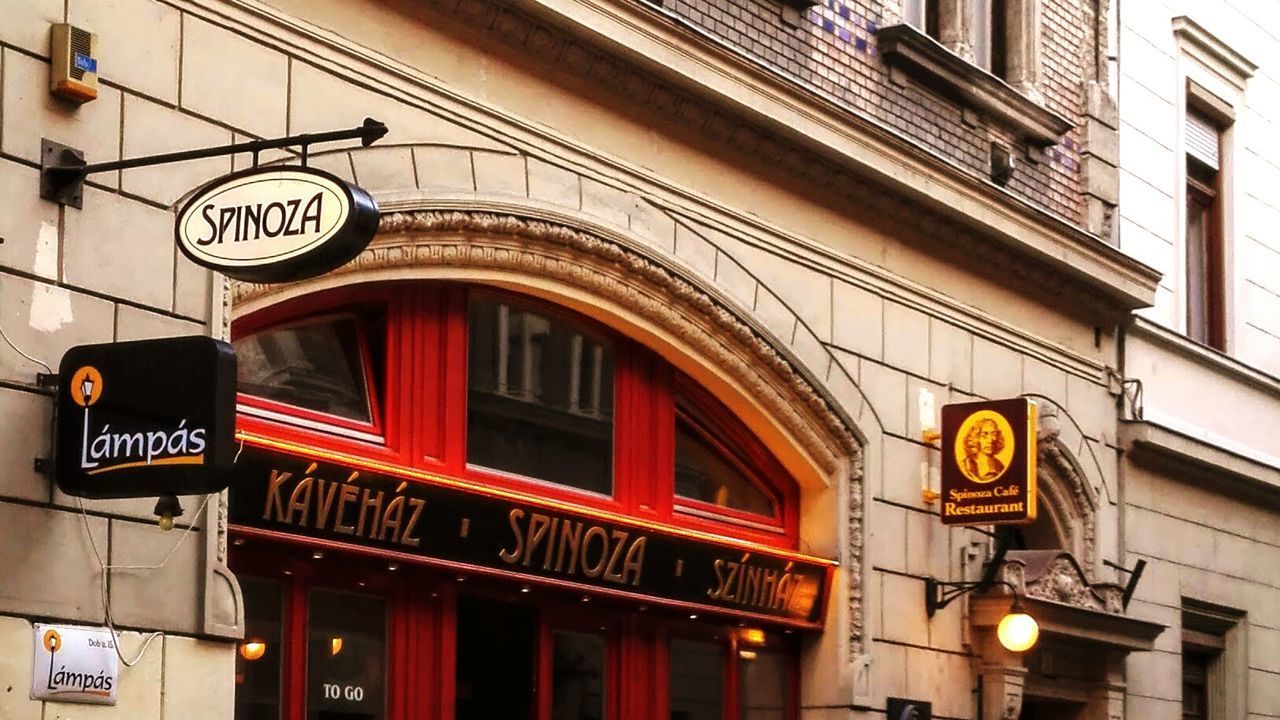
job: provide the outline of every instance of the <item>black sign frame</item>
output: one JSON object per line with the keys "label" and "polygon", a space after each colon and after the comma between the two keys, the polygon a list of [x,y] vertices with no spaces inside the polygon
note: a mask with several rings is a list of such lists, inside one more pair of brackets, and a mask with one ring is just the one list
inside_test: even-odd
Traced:
{"label": "black sign frame", "polygon": [[468,571],[693,610],[724,613],[768,623],[811,629],[822,627],[835,562],[773,548],[571,507],[528,495],[343,456],[241,432],[243,444],[229,506],[229,523],[242,533],[372,554],[433,566]]}
{"label": "black sign frame", "polygon": [[1028,524],[1035,520],[1037,511],[1036,474],[1037,470],[1036,403],[1028,398],[1006,399],[949,404],[942,407],[940,519],[944,525]]}
{"label": "black sign frame", "polygon": [[237,362],[234,350],[229,343],[205,336],[185,336],[71,347],[60,361],[54,432],[54,473],[57,486],[68,495],[97,499],[131,498],[213,493],[227,487],[235,453],[234,425]]}

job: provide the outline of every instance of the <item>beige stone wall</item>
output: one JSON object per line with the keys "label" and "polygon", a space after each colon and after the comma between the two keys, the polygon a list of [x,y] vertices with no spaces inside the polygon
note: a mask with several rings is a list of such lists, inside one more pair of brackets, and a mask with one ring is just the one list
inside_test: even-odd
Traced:
{"label": "beige stone wall", "polygon": [[[574,218],[608,229],[717,295],[808,374],[866,442],[863,477],[806,497],[807,546],[844,561],[827,632],[806,647],[804,696],[807,718],[872,715],[888,695],[933,698],[939,717],[973,717],[973,669],[959,605],[926,622],[922,577],[958,579],[975,567],[961,562],[986,542],[974,533],[944,530],[920,494],[923,483],[936,487],[937,454],[920,441],[919,397],[928,391],[937,402],[1037,392],[1068,411],[1083,427],[1064,427],[1064,441],[1087,468],[1099,499],[1099,558],[1117,558],[1114,410],[1104,368],[1115,361],[1112,328],[1089,321],[1054,295],[1014,291],[997,274],[957,269],[866,208],[790,184],[692,140],[655,131],[653,118],[630,116],[611,98],[514,57],[450,21],[406,15],[379,3],[342,1],[84,0],[39,3],[0,0],[3,114],[0,118],[0,200],[8,211],[0,219],[0,325],[19,347],[51,364],[74,343],[190,332],[221,333],[219,286],[175,253],[170,204],[202,181],[247,163],[242,157],[96,177],[82,210],[60,209],[36,198],[36,155],[41,135],[84,148],[92,161],[279,134],[351,127],[368,115],[388,123],[392,133],[371,150],[329,149],[313,163],[361,183],[385,201],[418,208],[481,207]],[[8,472],[0,481],[0,527],[31,528],[32,546],[3,545],[0,567],[18,569],[0,579],[0,672],[20,679],[30,657],[29,617],[102,622],[98,574],[75,504],[29,470],[31,457],[46,453],[48,402],[30,388],[36,366],[0,346],[0,400],[17,426],[17,441],[0,445]],[[123,626],[171,633],[154,644],[140,667],[122,671],[122,688],[229,718],[232,644],[194,638],[236,621],[217,598],[232,597],[225,581],[213,576],[217,547],[201,528],[163,571],[112,576],[112,611]],[[65,15],[99,33],[104,86],[100,99],[77,110],[55,103],[44,93],[47,24]],[[147,503],[90,503],[89,531],[112,538],[110,563],[147,564],[172,538],[152,529]],[[12,694],[0,695],[0,717],[40,717],[40,706]],[[55,560],[68,580],[57,588],[45,587],[39,570]],[[116,717],[158,717],[123,700]]]}
{"label": "beige stone wall", "polygon": [[[85,192],[83,209],[61,208],[38,197],[38,163],[42,136],[83,149],[90,162],[230,141],[234,134],[230,127],[177,110],[181,16],[173,7],[151,2],[33,2],[8,0],[0,4],[0,185],[0,326],[15,348],[0,342],[0,449],[0,522],[8,533],[0,551],[0,717],[17,720],[70,717],[230,717],[234,644],[214,637],[236,634],[233,588],[224,580],[209,585],[205,580],[218,566],[216,540],[206,530],[218,502],[199,513],[203,498],[181,498],[187,513],[179,522],[197,527],[185,537],[181,529],[165,534],[156,527],[151,500],[79,502],[56,489],[49,478],[33,471],[33,460],[50,454],[51,400],[35,387],[36,373],[57,366],[64,350],[77,344],[189,334],[222,334],[222,308],[209,274],[186,262],[173,245],[171,203],[188,187],[230,169],[230,159],[95,176]],[[30,701],[33,620],[98,625],[106,623],[105,594],[116,626],[123,629],[122,650],[131,659],[152,632],[161,631],[134,668],[121,667],[118,705],[112,709]],[[68,19],[100,32],[104,81],[98,100],[78,108],[49,96],[48,25]],[[103,571],[93,546],[109,566],[158,566],[181,539],[181,544],[162,568]]]}
{"label": "beige stone wall", "polygon": [[1201,601],[1246,614],[1239,623],[1246,661],[1230,679],[1246,683],[1242,707],[1251,719],[1280,715],[1280,571],[1280,513],[1276,509],[1233,498],[1203,486],[1194,473],[1171,477],[1164,472],[1131,466],[1126,471],[1126,539],[1130,560],[1147,559],[1150,564],[1132,602],[1133,615],[1170,626],[1157,641],[1156,652],[1132,655],[1128,664],[1129,717],[1154,718],[1181,718],[1181,610],[1184,600]]}

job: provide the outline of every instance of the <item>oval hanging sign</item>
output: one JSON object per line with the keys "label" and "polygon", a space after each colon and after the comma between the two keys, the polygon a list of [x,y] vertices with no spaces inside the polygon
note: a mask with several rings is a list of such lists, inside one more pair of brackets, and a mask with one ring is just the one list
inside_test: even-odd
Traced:
{"label": "oval hanging sign", "polygon": [[368,192],[324,171],[305,167],[254,168],[220,178],[199,189],[177,216],[175,231],[179,248],[193,262],[239,280],[254,282],[289,282],[325,273],[351,260],[369,244],[380,222],[377,204]]}

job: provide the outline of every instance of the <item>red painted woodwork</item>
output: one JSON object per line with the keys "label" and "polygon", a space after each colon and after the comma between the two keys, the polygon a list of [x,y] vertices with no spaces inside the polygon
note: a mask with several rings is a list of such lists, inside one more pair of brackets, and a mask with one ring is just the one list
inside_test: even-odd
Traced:
{"label": "red painted woodwork", "polygon": [[[794,548],[798,537],[798,489],[779,462],[723,404],[649,350],[594,323],[543,302],[520,297],[513,300],[542,314],[567,316],[615,339],[614,494],[610,497],[467,464],[466,453],[467,297],[472,290],[464,286],[396,286],[349,289],[307,297],[259,312],[234,324],[234,339],[269,327],[364,306],[385,307],[385,360],[369,384],[380,417],[363,430],[384,436],[380,444],[340,436],[347,424],[322,415],[241,394],[242,405],[265,406],[316,422],[329,420],[335,431],[330,433],[242,414],[239,427],[251,432],[396,465],[430,471],[594,508],[782,548]],[[699,414],[712,422],[703,437],[778,503],[779,515],[770,518],[673,496],[676,398],[696,404]],[[361,351],[366,358],[373,354],[364,346]],[[378,339],[363,337],[366,345]]]}
{"label": "red painted woodwork", "polygon": [[[232,328],[234,339],[281,324],[362,307],[380,307],[386,320],[383,338],[363,337],[361,352],[368,361],[377,342],[385,343],[382,359],[368,383],[376,415],[369,426],[332,422],[333,433],[241,414],[240,430],[387,465],[447,476],[468,482],[664,526],[792,551],[798,544],[798,489],[779,462],[727,407],[650,350],[591,321],[571,316],[613,338],[615,350],[614,495],[606,497],[467,465],[467,296],[476,289],[458,285],[357,286],[298,299],[240,319]],[[535,718],[551,720],[551,642],[556,627],[604,632],[608,659],[605,720],[668,720],[670,695],[669,637],[673,634],[718,639],[725,651],[725,720],[738,720],[738,649],[734,625],[687,619],[690,614],[604,597],[587,604],[550,586],[522,594],[519,582],[485,580],[481,572],[460,583],[447,569],[412,566],[411,558],[268,532],[236,529],[230,564],[235,572],[284,582],[282,720],[305,720],[308,589],[332,587],[381,595],[387,602],[387,717],[394,719],[452,720],[455,710],[458,594],[499,595],[503,601],[533,604],[538,610]],[[700,416],[711,422],[704,435],[734,465],[776,501],[779,511],[773,519],[674,496],[676,399],[695,404]],[[792,659],[788,718],[798,716],[798,685],[793,638],[776,635]],[[241,395],[241,404],[287,412],[319,423],[333,418]],[[512,300],[547,314],[569,314],[560,308],[521,297]],[[341,436],[341,429],[357,429],[382,436],[378,443]],[[325,555],[319,561],[310,556],[317,548]],[[690,507],[715,516],[689,514]]]}

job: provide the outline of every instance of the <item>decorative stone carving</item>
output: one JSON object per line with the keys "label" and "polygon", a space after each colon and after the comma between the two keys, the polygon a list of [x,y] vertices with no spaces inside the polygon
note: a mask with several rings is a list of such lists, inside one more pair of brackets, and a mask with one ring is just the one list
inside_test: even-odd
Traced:
{"label": "decorative stone carving", "polygon": [[[614,302],[671,333],[727,373],[786,430],[830,478],[847,477],[848,543],[842,565],[848,581],[849,662],[865,651],[862,581],[863,523],[862,448],[847,422],[827,397],[789,357],[737,315],[734,310],[678,270],[619,241],[556,222],[501,213],[433,210],[388,213],[383,216],[379,236],[357,258],[327,275],[326,279],[373,274],[385,270],[450,267],[507,270],[529,277],[550,278]],[[233,301],[242,303],[292,295],[307,284],[265,285],[232,283]]]}
{"label": "decorative stone carving", "polygon": [[1096,536],[1096,524],[1097,498],[1090,480],[1065,441],[1074,440],[1082,449],[1089,451],[1086,439],[1071,422],[1065,430],[1062,426],[1062,409],[1048,398],[1036,397],[1039,404],[1037,473],[1037,483],[1047,519],[1055,524],[1064,541],[1063,549],[1082,559],[1086,574],[1090,576],[1097,559]]}
{"label": "decorative stone carving", "polygon": [[1122,613],[1122,587],[1109,583],[1092,584],[1074,557],[1069,552],[1049,550],[1009,551],[1000,570],[1000,579],[1018,588],[1017,594],[1090,610],[1115,614]]}

